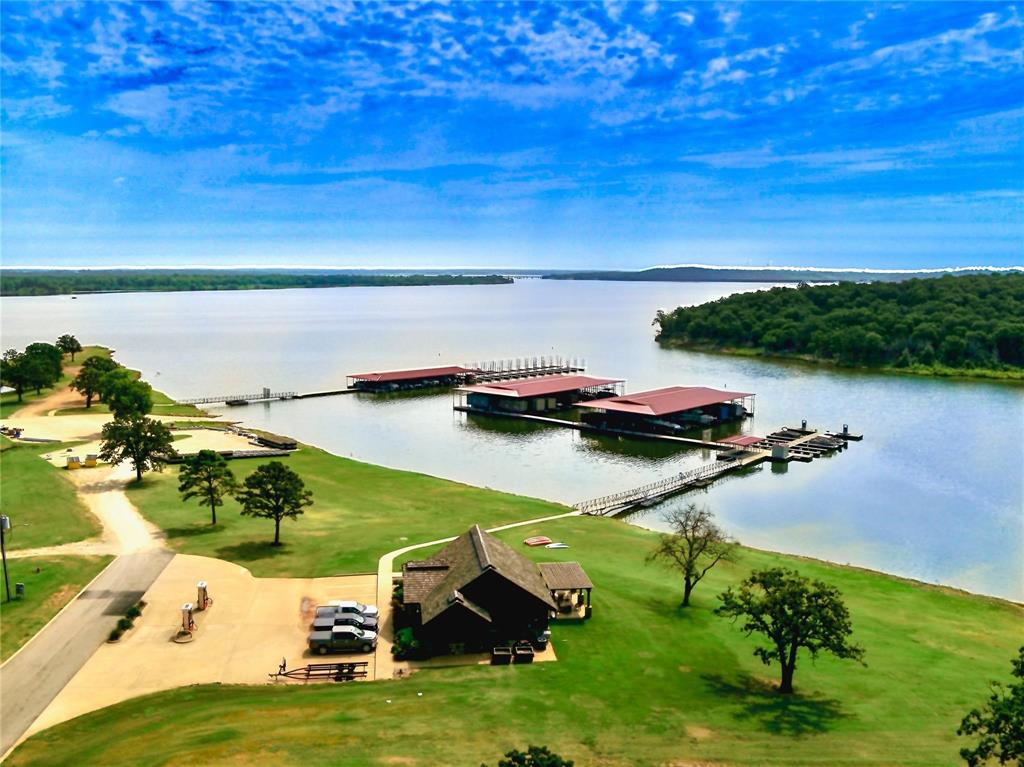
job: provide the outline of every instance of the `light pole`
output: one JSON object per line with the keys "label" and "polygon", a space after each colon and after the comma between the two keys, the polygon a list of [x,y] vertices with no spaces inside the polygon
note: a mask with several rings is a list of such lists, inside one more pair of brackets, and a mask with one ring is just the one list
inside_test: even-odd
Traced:
{"label": "light pole", "polygon": [[8,574],[6,560],[5,540],[7,531],[11,528],[10,518],[6,515],[0,515],[0,556],[2,556],[2,565],[5,585],[6,601],[10,602],[10,594]]}

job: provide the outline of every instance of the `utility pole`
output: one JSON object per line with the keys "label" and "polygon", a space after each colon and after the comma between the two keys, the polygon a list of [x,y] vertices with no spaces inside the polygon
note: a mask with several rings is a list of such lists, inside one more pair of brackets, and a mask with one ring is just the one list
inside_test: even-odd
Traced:
{"label": "utility pole", "polygon": [[10,518],[6,515],[0,515],[0,556],[2,556],[2,566],[5,586],[6,600],[8,603],[10,599],[9,581],[6,560],[5,540],[7,531],[11,528]]}

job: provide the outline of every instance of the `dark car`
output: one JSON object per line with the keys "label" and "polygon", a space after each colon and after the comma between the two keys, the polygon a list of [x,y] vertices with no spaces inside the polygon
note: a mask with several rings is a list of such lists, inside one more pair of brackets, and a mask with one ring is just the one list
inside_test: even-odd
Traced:
{"label": "dark car", "polygon": [[357,651],[368,653],[375,649],[377,642],[377,634],[371,631],[367,631],[351,626],[334,626],[331,630],[313,631],[308,638],[308,646],[311,651],[324,655],[331,652],[346,652]]}
{"label": "dark car", "polygon": [[376,632],[378,623],[377,619],[352,613],[343,613],[337,612],[331,613],[328,608],[324,614],[315,618],[312,625],[313,631],[329,630],[335,626],[353,626],[365,630]]}

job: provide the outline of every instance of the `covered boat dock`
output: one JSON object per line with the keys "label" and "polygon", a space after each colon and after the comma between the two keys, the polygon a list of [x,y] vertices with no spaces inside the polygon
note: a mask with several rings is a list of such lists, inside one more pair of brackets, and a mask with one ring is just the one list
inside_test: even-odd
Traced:
{"label": "covered boat dock", "polygon": [[613,397],[621,391],[624,379],[600,378],[584,375],[556,375],[537,378],[466,386],[456,389],[456,409],[472,412],[525,414],[551,412],[567,408],[581,403]]}
{"label": "covered boat dock", "polygon": [[463,383],[473,378],[479,370],[458,365],[354,374],[347,376],[349,389],[377,393],[431,387],[451,386]]}
{"label": "covered boat dock", "polygon": [[693,428],[705,428],[742,419],[753,414],[754,393],[723,390],[697,386],[675,386],[588,402],[580,402],[579,406],[584,409],[582,417],[585,423],[599,428],[669,434],[674,434]]}

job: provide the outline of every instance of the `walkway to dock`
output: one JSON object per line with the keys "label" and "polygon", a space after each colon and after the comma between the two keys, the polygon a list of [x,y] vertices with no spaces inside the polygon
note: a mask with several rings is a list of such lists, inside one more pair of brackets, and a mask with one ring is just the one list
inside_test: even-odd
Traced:
{"label": "walkway to dock", "polygon": [[[799,429],[785,429],[774,433],[755,445],[743,448],[722,443],[705,443],[709,446],[721,445],[738,451],[736,455],[719,457],[717,461],[668,478],[625,491],[578,503],[573,506],[580,513],[597,516],[614,516],[639,507],[653,506],[669,497],[694,488],[705,487],[721,476],[729,472],[758,464],[766,460],[785,462],[792,460],[810,461],[815,457],[843,449],[844,440],[824,435],[815,430]],[[787,449],[785,457],[774,457],[771,448],[784,445]]]}
{"label": "walkway to dock", "polygon": [[300,396],[294,391],[281,392],[272,392],[269,388],[265,388],[260,393],[225,395],[219,395],[203,397],[178,399],[178,403],[184,405],[197,405],[223,403],[244,403],[261,401],[294,399]]}

